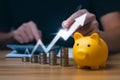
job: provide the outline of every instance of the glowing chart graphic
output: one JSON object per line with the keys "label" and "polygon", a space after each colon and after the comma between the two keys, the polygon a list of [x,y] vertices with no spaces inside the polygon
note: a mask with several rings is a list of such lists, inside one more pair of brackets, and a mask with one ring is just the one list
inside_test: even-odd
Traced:
{"label": "glowing chart graphic", "polygon": [[64,29],[60,29],[56,36],[54,37],[50,44],[46,47],[40,39],[38,40],[36,44],[31,53],[31,56],[29,57],[31,57],[39,46],[41,46],[45,53],[48,53],[50,50],[55,44],[59,39],[61,37],[66,41],[76,30],[79,26],[83,26],[87,15],[87,13],[86,13],[81,16],[76,18],[75,21],[68,30]]}

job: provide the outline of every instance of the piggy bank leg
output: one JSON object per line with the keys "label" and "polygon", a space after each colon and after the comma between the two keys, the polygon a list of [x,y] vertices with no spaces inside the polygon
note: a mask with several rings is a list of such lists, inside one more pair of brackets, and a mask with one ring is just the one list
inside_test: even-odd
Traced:
{"label": "piggy bank leg", "polygon": [[105,68],[106,66],[106,62],[105,62],[99,66],[102,68]]}
{"label": "piggy bank leg", "polygon": [[77,65],[78,69],[84,68],[84,66],[82,66],[78,65],[78,67]]}
{"label": "piggy bank leg", "polygon": [[94,70],[97,69],[99,69],[99,66],[91,66],[90,68]]}

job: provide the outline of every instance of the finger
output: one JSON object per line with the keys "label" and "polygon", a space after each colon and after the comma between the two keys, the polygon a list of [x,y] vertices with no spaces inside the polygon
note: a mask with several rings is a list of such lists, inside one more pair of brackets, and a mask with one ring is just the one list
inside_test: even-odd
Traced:
{"label": "finger", "polygon": [[35,39],[35,40],[39,40],[41,38],[39,32],[39,30],[37,28],[35,23],[31,21],[29,23],[30,29]]}
{"label": "finger", "polygon": [[30,42],[30,39],[28,35],[27,35],[25,30],[24,29],[21,35],[21,36],[23,39],[25,43]]}
{"label": "finger", "polygon": [[98,25],[98,23],[96,19],[94,20],[93,21],[90,26],[91,27],[90,30],[92,31],[89,31],[88,35],[92,35],[91,34],[96,32],[97,34],[99,32]]}
{"label": "finger", "polygon": [[[29,31],[29,28],[28,23],[24,23],[19,29],[19,33],[20,35],[23,39],[25,43],[30,42],[31,41],[30,37],[31,33],[27,32]],[[29,33],[29,34],[28,35],[28,33]]]}
{"label": "finger", "polygon": [[14,31],[12,32],[13,34],[13,38],[20,43],[24,43],[24,40],[23,39],[18,32],[19,31]]}
{"label": "finger", "polygon": [[29,25],[28,26],[28,22],[27,24],[22,26],[24,26],[24,33],[26,36],[28,40],[29,41],[33,41],[34,40],[34,36]]}
{"label": "finger", "polygon": [[75,19],[76,18],[80,16],[85,13],[87,13],[89,12],[85,9],[81,10],[79,10],[73,14],[66,20],[62,22],[62,26],[65,28],[68,28],[74,23]]}
{"label": "finger", "polygon": [[92,23],[95,19],[96,21],[96,16],[93,14],[88,12],[85,20],[84,25],[85,25]]}
{"label": "finger", "polygon": [[90,23],[85,25],[84,27],[80,27],[77,31],[78,31],[84,35],[84,36],[89,35],[90,35],[95,32],[98,32],[98,23],[96,19],[94,20]]}
{"label": "finger", "polygon": [[19,37],[21,36],[16,36],[15,40],[16,39],[19,43],[24,43],[23,38]]}

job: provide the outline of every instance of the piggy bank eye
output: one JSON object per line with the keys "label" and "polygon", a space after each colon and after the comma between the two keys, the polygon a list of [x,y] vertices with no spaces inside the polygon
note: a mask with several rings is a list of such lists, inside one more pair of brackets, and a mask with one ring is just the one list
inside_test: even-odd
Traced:
{"label": "piggy bank eye", "polygon": [[92,45],[89,44],[86,46],[90,47]]}
{"label": "piggy bank eye", "polygon": [[77,46],[79,46],[79,43],[77,43]]}

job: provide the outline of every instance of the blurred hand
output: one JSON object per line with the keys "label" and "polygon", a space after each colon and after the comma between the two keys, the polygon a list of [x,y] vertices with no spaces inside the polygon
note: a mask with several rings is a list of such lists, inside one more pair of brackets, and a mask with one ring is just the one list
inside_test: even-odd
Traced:
{"label": "blurred hand", "polygon": [[76,18],[84,14],[84,13],[88,13],[87,14],[83,28],[82,26],[78,26],[80,27],[75,31],[82,33],[84,35],[89,35],[94,32],[99,32],[98,25],[98,23],[96,19],[95,15],[89,12],[85,9],[81,10],[79,10],[73,14],[66,20],[62,22],[63,29],[64,28],[70,28],[70,26],[74,23],[75,19]]}
{"label": "blurred hand", "polygon": [[13,38],[19,42],[22,43],[32,42],[30,41],[41,39],[41,31],[37,29],[37,28],[36,24],[32,21],[25,23],[21,25],[18,29],[12,32],[13,34]]}

